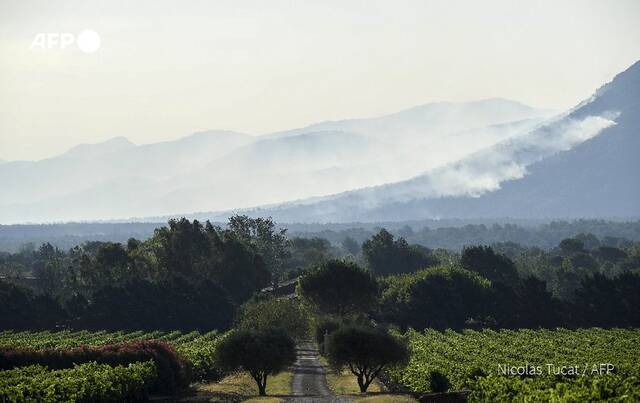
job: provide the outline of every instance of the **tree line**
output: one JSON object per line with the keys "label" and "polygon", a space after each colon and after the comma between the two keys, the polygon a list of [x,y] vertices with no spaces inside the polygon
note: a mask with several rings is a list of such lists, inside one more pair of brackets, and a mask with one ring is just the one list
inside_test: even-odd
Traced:
{"label": "tree line", "polygon": [[[19,329],[51,328],[57,326],[93,329],[162,329],[203,330],[228,328],[243,305],[263,289],[285,279],[317,276],[321,268],[340,266],[340,277],[326,278],[327,284],[320,291],[343,287],[335,292],[356,293],[351,276],[354,267],[371,275],[375,296],[364,298],[370,306],[367,314],[404,328],[483,326],[504,327],[575,326],[625,326],[638,323],[632,308],[637,305],[640,245],[636,242],[584,234],[565,239],[551,249],[527,247],[511,242],[466,247],[459,253],[444,249],[428,249],[382,229],[361,243],[347,236],[337,244],[321,238],[292,238],[270,219],[233,216],[225,227],[183,219],[169,221],[167,225],[156,229],[152,237],[144,241],[131,238],[125,243],[87,242],[65,252],[45,242],[36,250],[0,255],[0,276],[1,327]],[[342,307],[333,314],[343,315],[350,307]],[[328,295],[329,303],[341,300],[336,295]]]}

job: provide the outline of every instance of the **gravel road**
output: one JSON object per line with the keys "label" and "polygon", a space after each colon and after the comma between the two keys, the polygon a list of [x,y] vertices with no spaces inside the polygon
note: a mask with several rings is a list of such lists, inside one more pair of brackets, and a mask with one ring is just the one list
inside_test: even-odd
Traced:
{"label": "gravel road", "polygon": [[297,360],[292,369],[293,373],[292,389],[293,397],[288,398],[286,402],[305,403],[317,402],[328,403],[336,403],[351,402],[351,398],[336,396],[333,395],[327,385],[325,373],[325,369],[318,359],[318,352],[316,344],[310,343],[300,343],[297,348]]}

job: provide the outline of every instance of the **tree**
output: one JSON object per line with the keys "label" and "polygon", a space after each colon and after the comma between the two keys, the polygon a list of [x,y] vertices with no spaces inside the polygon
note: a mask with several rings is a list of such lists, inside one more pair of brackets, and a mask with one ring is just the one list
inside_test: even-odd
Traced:
{"label": "tree", "polygon": [[106,242],[98,247],[96,254],[96,266],[94,269],[100,277],[100,283],[95,285],[97,287],[120,284],[126,281],[131,273],[129,266],[129,258],[126,250],[120,243]]}
{"label": "tree", "polygon": [[536,328],[540,327],[551,328],[559,325],[560,304],[547,289],[545,282],[529,275],[513,287],[500,283],[494,284],[492,297],[493,307],[490,313],[495,318],[497,326],[503,328]]}
{"label": "tree", "polygon": [[216,350],[216,362],[226,370],[236,370],[240,369],[248,372],[255,381],[261,396],[266,395],[267,376],[279,373],[295,362],[296,357],[294,340],[283,331],[279,329],[272,329],[267,331],[247,330],[235,330],[221,341]]}
{"label": "tree", "polygon": [[268,285],[271,279],[271,274],[268,270],[262,256],[253,251],[248,245],[232,236],[223,235],[223,242],[217,246],[217,258],[211,265],[213,278],[217,281],[228,291],[230,295],[237,303],[241,303],[249,299],[255,292]]}
{"label": "tree", "polygon": [[330,260],[319,268],[309,272],[300,279],[299,289],[303,297],[317,307],[322,313],[335,314],[341,316],[369,311],[375,306],[378,289],[377,281],[366,271],[353,262],[337,260]]}
{"label": "tree", "polygon": [[328,355],[329,361],[334,368],[339,369],[346,367],[355,375],[361,392],[366,392],[368,387],[384,367],[393,364],[401,364],[406,363],[408,356],[407,347],[400,341],[386,332],[378,329],[362,326],[344,326],[333,332],[329,337]]}
{"label": "tree", "polygon": [[290,299],[267,297],[266,299],[255,301],[250,301],[244,304],[241,309],[237,321],[237,327],[241,329],[253,329],[266,331],[270,329],[276,328],[284,330],[288,335],[294,339],[301,339],[308,335],[310,326],[308,314],[299,302]]}
{"label": "tree", "polygon": [[361,247],[356,240],[348,236],[347,235],[342,242],[342,248],[352,255],[356,256],[360,253],[361,249]]}
{"label": "tree", "polygon": [[363,255],[370,269],[375,275],[384,276],[392,274],[415,272],[420,269],[435,265],[438,263],[436,259],[427,248],[417,245],[409,245],[404,238],[399,238],[395,241],[393,235],[383,228],[379,233],[363,243],[362,248]]}
{"label": "tree", "polygon": [[282,280],[285,262],[289,257],[288,246],[289,242],[286,236],[286,229],[276,229],[276,225],[271,218],[252,218],[245,215],[236,215],[229,218],[228,227],[230,232],[239,239],[245,243],[253,247],[257,253],[261,255],[266,265],[267,269],[271,272],[273,285],[277,286],[278,281]]}
{"label": "tree", "polygon": [[598,248],[595,254],[602,260],[606,262],[610,262],[616,264],[622,261],[628,257],[627,253],[620,249],[615,247],[606,246],[602,246]]}
{"label": "tree", "polygon": [[0,329],[41,329],[52,328],[62,320],[66,319],[66,315],[56,300],[47,295],[37,296],[29,289],[0,280]]}
{"label": "tree", "polygon": [[452,267],[438,267],[423,270],[413,274],[404,274],[387,278],[384,283],[384,289],[382,294],[381,309],[383,318],[402,327],[412,327],[416,329],[422,329],[429,327],[440,329],[452,328],[457,329],[464,328],[470,319],[476,319],[485,317],[489,308],[489,304],[491,293],[491,283],[486,279],[473,272],[464,269]]}
{"label": "tree", "polygon": [[217,284],[207,280],[190,281],[182,276],[175,276],[158,283],[151,283],[141,280],[136,280],[119,287],[106,286],[93,293],[90,305],[85,309],[85,313],[77,321],[78,327],[98,329],[175,330],[189,331],[196,330],[205,331],[213,329],[224,330],[231,324],[236,306],[232,304],[225,290]]}
{"label": "tree", "polygon": [[518,281],[518,273],[514,263],[507,257],[494,251],[490,246],[471,246],[463,248],[461,259],[461,265],[463,268],[477,273],[493,282],[500,282],[510,285],[515,285]]}
{"label": "tree", "polygon": [[319,237],[305,238],[295,237],[289,242],[290,257],[285,264],[284,268],[287,273],[289,278],[293,278],[297,276],[299,272],[305,269],[319,266],[328,260],[332,258],[331,248],[332,249],[331,243],[327,240]]}
{"label": "tree", "polygon": [[594,258],[589,254],[585,252],[577,252],[565,258],[567,264],[572,268],[581,270],[585,270],[589,273],[593,273],[597,272],[600,266],[595,258]]}
{"label": "tree", "polygon": [[131,243],[130,256],[130,263],[136,272],[142,270],[151,275],[142,276],[157,282],[177,274],[196,281],[205,279],[214,281],[224,287],[236,303],[242,303],[251,297],[255,292],[268,284],[271,278],[263,257],[248,238],[229,231],[224,231],[207,221],[203,227],[197,220],[191,221],[184,219],[169,221],[169,227],[157,228],[154,235],[150,240],[138,245]]}
{"label": "tree", "polygon": [[191,222],[185,218],[178,220],[173,219],[169,220],[169,227],[163,227],[156,229],[152,241],[158,245],[156,252],[160,265],[171,273],[180,273],[186,275],[191,275],[201,270],[211,253],[210,243],[208,238],[201,223],[196,220]]}
{"label": "tree", "polygon": [[571,254],[584,251],[584,243],[580,240],[572,238],[566,238],[560,242],[559,247],[563,254]]}
{"label": "tree", "polygon": [[575,291],[574,296],[573,318],[578,326],[625,327],[636,327],[640,325],[640,311],[638,307],[640,303],[640,275],[627,272],[611,280],[600,274],[595,274],[583,280],[580,287]]}

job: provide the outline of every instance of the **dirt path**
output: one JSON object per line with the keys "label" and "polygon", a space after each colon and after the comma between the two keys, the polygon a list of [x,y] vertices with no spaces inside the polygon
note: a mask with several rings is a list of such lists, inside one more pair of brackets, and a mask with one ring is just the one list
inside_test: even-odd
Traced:
{"label": "dirt path", "polygon": [[312,343],[300,343],[297,348],[297,360],[292,369],[293,374],[292,387],[292,392],[293,396],[285,400],[288,402],[303,403],[318,402],[342,403],[351,401],[348,397],[333,396],[326,383],[325,369],[319,361],[317,347]]}

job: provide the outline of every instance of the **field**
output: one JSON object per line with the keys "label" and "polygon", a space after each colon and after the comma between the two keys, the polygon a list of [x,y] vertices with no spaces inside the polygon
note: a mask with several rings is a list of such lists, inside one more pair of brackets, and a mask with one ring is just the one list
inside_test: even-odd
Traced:
{"label": "field", "polygon": [[[449,390],[469,390],[469,401],[640,401],[640,329],[610,329],[590,328],[577,330],[465,330],[461,332],[427,330],[423,333],[410,330],[403,335],[411,347],[410,363],[404,368],[395,368],[388,371],[392,381],[420,393],[434,391],[429,375],[438,372],[446,376]],[[151,360],[116,365],[88,362],[61,369],[50,369],[41,365],[27,365],[0,372],[0,401],[36,401],[53,402],[73,396],[76,401],[119,401],[147,396],[163,371]],[[214,350],[222,336],[214,331],[203,334],[196,332],[116,332],[62,331],[20,332],[0,331],[0,351],[53,349],[66,351],[82,346],[110,346],[148,340],[166,341],[189,365],[190,382],[209,379],[219,379],[221,374],[214,361]],[[224,388],[238,374],[233,377],[209,387]],[[338,393],[350,393],[339,389]],[[252,382],[245,382],[249,388]]]}
{"label": "field", "polygon": [[467,330],[462,332],[426,330],[423,334],[411,330],[405,335],[412,349],[410,363],[406,368],[390,370],[391,380],[418,392],[426,392],[431,390],[429,374],[436,370],[447,377],[453,390],[468,389],[470,401],[596,401],[616,398],[622,401],[640,401],[640,355],[638,351],[640,344],[640,330],[591,328],[578,330],[485,330],[481,331]]}
{"label": "field", "polygon": [[[0,372],[0,401],[57,401],[62,398],[74,396],[83,401],[108,400],[115,401],[147,394],[161,372],[151,360],[144,362],[133,362],[126,365],[111,365],[92,363],[84,363],[68,368],[51,370],[41,365],[29,365]],[[203,334],[197,332],[183,333],[178,331],[170,332],[111,332],[67,331],[19,332],[5,331],[0,333],[0,351],[11,351],[24,349],[44,351],[53,349],[64,351],[83,346],[112,346],[126,343],[150,340],[164,341],[174,348],[187,365],[190,382],[201,380],[218,378],[221,374],[214,362],[214,351],[217,343],[222,337],[216,331]]]}

